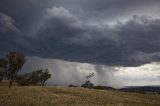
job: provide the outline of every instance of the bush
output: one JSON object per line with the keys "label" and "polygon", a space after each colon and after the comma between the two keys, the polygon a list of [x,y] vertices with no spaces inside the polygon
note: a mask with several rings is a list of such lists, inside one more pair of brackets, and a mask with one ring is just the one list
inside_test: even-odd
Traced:
{"label": "bush", "polygon": [[28,73],[27,73],[23,75],[18,75],[16,79],[16,81],[18,84],[19,85],[25,86],[30,85],[36,85],[41,84],[39,85],[44,85],[47,80],[51,77],[51,74],[49,74],[48,69],[43,70],[41,69],[36,71],[35,71]]}
{"label": "bush", "polygon": [[16,81],[18,85],[26,86],[31,85],[31,80],[30,82],[29,75],[28,77],[26,73],[25,75],[19,75],[16,77]]}
{"label": "bush", "polygon": [[70,84],[72,85],[67,86],[70,87],[77,87],[77,86]]}
{"label": "bush", "polygon": [[89,81],[86,81],[85,84],[82,84],[82,87],[89,88],[93,88],[94,85],[92,85],[94,84]]}

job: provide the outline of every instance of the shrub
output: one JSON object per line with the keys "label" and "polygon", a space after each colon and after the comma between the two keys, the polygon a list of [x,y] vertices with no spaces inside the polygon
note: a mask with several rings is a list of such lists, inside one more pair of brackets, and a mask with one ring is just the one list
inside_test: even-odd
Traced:
{"label": "shrub", "polygon": [[89,81],[86,81],[85,84],[82,84],[82,87],[89,88],[93,88],[94,85],[92,85],[94,84]]}
{"label": "shrub", "polygon": [[44,85],[47,80],[51,77],[51,73],[50,75],[48,69],[43,70],[41,69],[36,71],[35,71],[28,73],[27,73],[23,75],[18,75],[16,79],[16,81],[18,84],[19,85],[25,86],[30,85],[36,85],[41,84],[39,85]]}

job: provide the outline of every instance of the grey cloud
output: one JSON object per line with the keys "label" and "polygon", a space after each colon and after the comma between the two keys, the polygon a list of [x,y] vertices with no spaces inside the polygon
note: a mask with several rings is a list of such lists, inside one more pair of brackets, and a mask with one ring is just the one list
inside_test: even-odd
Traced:
{"label": "grey cloud", "polygon": [[1,12],[6,14],[11,17],[16,21],[17,25],[20,29],[22,32],[23,30],[23,35],[25,35],[30,34],[29,31],[35,28],[34,26],[38,24],[41,19],[41,18],[46,11],[45,9],[51,7],[55,5],[56,7],[56,4],[52,1],[56,1],[54,0],[44,0],[46,1],[42,0],[13,0],[15,1],[7,0],[1,0],[0,3],[0,10]]}
{"label": "grey cloud", "polygon": [[159,31],[160,25],[160,21],[159,17],[158,19],[147,18],[146,16],[138,17],[139,16],[135,16],[129,21],[128,21],[124,24],[119,24],[118,26],[119,30],[118,33],[121,37],[123,43],[124,42],[130,46],[134,49],[140,51],[142,51],[146,53],[154,52],[158,52],[160,50],[159,47],[160,46],[158,42],[160,41]]}
{"label": "grey cloud", "polygon": [[[152,53],[159,52],[159,46],[158,42],[160,41],[159,36],[159,19],[154,19],[150,17],[144,16],[139,17],[135,15],[133,18],[125,22],[119,22],[112,27],[104,25],[100,26],[95,26],[89,25],[80,20],[63,7],[48,9],[47,18],[45,18],[44,23],[37,31],[35,39],[39,42],[44,43],[41,45],[41,49],[45,50],[45,53],[39,55],[41,56],[67,60],[71,61],[88,62],[100,64],[119,65],[124,65],[128,66],[144,64],[153,61],[159,61],[159,56],[157,55],[151,56]],[[144,57],[150,56],[148,59]],[[36,50],[40,52],[42,50]],[[34,45],[33,42],[30,44]],[[144,54],[148,54],[147,56]]]}
{"label": "grey cloud", "polygon": [[159,61],[160,59],[160,53],[159,52],[157,53],[158,52],[152,53],[145,53],[138,51],[140,52],[136,52],[127,57],[126,60],[126,61],[130,62],[128,64],[134,63],[135,65],[139,65],[143,64],[150,63],[153,61]]}
{"label": "grey cloud", "polygon": [[15,20],[3,13],[0,13],[0,33],[4,33],[15,32],[19,32],[19,30],[15,25]]}
{"label": "grey cloud", "polygon": [[[44,22],[38,30],[36,36],[39,40],[39,37],[43,39],[48,39],[48,37],[51,41],[53,39],[57,40],[55,41],[60,40],[65,43],[71,43],[83,45],[95,44],[95,40],[97,40],[98,41],[103,39],[104,37],[105,36],[101,34],[102,32],[102,30],[98,27],[89,26],[79,19],[74,15],[70,13],[71,12],[62,7],[56,8],[58,7],[55,7],[47,9],[47,13],[45,18],[44,21]],[[97,34],[100,34],[98,37]]]}
{"label": "grey cloud", "polygon": [[[31,46],[37,48],[33,52],[35,52],[39,51],[38,53],[43,50],[46,54],[47,55],[42,55],[45,57],[51,56],[53,58],[57,58],[74,61],[76,60],[78,61],[85,62],[85,60],[88,60],[88,62],[94,62],[96,63],[97,58],[103,59],[100,61],[104,61],[102,63],[106,61],[111,62],[116,60],[120,58],[118,56],[112,57],[116,54],[112,52],[112,50],[117,52],[117,53],[121,52],[121,50],[117,48],[113,41],[104,36],[103,30],[101,30],[101,28],[88,25],[79,20],[67,10],[61,7],[59,8],[55,7],[48,12],[51,14],[48,14],[47,19],[44,20],[44,24],[42,24],[42,28],[41,26],[34,37],[37,44],[32,44],[35,43],[35,42],[31,42]],[[106,60],[105,58],[107,58],[102,54],[107,54],[113,58],[114,58],[113,61],[111,58]],[[42,46],[38,48],[37,49],[38,44]],[[98,53],[94,52],[95,50],[100,52]],[[108,53],[111,52],[113,53]]]}
{"label": "grey cloud", "polygon": [[[136,14],[141,15],[145,14],[150,15],[160,15],[158,11],[159,11],[159,5],[160,1],[156,0],[129,0],[131,1],[125,0],[83,0],[79,1],[71,0],[66,1],[64,0],[59,0],[59,2],[57,2],[66,8],[74,12],[74,13],[79,15],[84,21],[88,20],[86,21],[92,23],[98,22],[97,21],[102,23],[107,22],[109,22],[120,19],[125,19],[132,16],[132,15]],[[80,10],[83,12],[78,12],[76,11]]]}
{"label": "grey cloud", "polygon": [[[37,0],[31,1],[20,0],[12,1],[8,4],[8,0],[4,1],[0,3],[0,11],[4,12],[15,20],[16,24],[21,31],[21,34],[6,34],[9,35],[14,35],[14,39],[8,39],[12,36],[4,37],[4,33],[3,35],[1,45],[5,45],[5,47],[0,47],[2,51],[6,52],[12,50],[16,50],[24,53],[29,56],[36,56],[50,58],[61,59],[71,61],[83,62],[99,64],[116,65],[131,66],[135,66],[139,65],[153,61],[159,61],[158,55],[151,56],[151,54],[160,53],[159,46],[159,30],[158,30],[160,26],[159,22],[160,18],[148,18],[145,16],[140,17],[135,15],[134,17],[123,23],[119,18],[119,22],[112,26],[108,25],[102,25],[101,23],[102,17],[98,15],[99,14],[105,14],[106,21],[112,19],[112,17],[117,17],[122,16],[119,14],[123,14],[123,10],[118,9],[122,7],[132,13],[132,9],[134,10],[137,6],[142,9],[148,6],[154,6],[160,2],[156,1],[148,1],[144,2],[144,0],[138,2],[137,0],[135,1],[129,2],[125,0],[121,1],[116,0],[99,2],[95,0],[92,4],[90,0],[84,1],[74,1],[70,0],[67,2],[63,0],[60,1],[56,0],[37,3],[39,2]],[[113,15],[108,15],[107,11],[111,11],[112,9]],[[95,22],[97,24],[91,24],[88,19]],[[127,7],[132,4],[137,5],[134,7]],[[98,14],[92,15],[91,16],[92,12],[97,12]],[[147,57],[149,54],[149,58],[142,59],[143,57]],[[48,12],[46,14],[46,7],[47,9]],[[93,21],[92,18],[96,18]],[[142,57],[137,59],[136,57]],[[80,5],[77,7],[75,6]]]}
{"label": "grey cloud", "polygon": [[18,50],[16,49],[20,47],[20,45],[18,45],[18,42],[21,38],[22,37],[18,35],[21,33],[19,29],[18,27],[17,29],[16,22],[12,17],[11,17],[6,14],[5,14],[1,12],[0,13],[0,51],[1,49],[0,55],[3,55],[10,50]]}
{"label": "grey cloud", "polygon": [[[133,15],[132,13],[136,14],[138,12],[136,11],[146,10],[146,8],[152,7],[159,8],[159,0],[129,0],[131,1],[125,0],[80,0],[82,1],[76,0],[44,0],[13,0],[15,1],[7,0],[1,0],[0,3],[0,11],[5,13],[14,18],[18,22],[20,27],[21,27],[21,30],[28,32],[28,31],[33,29],[34,28],[33,26],[38,24],[41,19],[42,15],[45,13],[45,9],[48,8],[50,8],[54,6],[62,6],[82,18],[83,17],[84,18],[83,21],[92,21],[90,22],[102,21],[104,20],[109,22],[110,21],[114,19],[119,19],[119,17],[126,17],[131,14]],[[154,14],[159,13],[154,11],[156,10],[152,10],[150,9],[144,12],[146,13],[141,13],[141,14],[145,14],[152,13]],[[79,10],[83,10],[83,13],[79,12]]]}

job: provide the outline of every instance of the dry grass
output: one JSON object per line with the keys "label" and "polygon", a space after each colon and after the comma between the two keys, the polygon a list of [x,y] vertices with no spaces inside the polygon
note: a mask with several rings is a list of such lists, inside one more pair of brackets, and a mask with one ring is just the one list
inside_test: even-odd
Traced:
{"label": "dry grass", "polygon": [[160,106],[160,95],[145,94],[131,93],[127,93],[115,91],[108,91],[89,89],[81,88],[57,87],[52,87],[46,86],[48,87],[36,86],[31,86],[23,87],[13,86],[10,90],[7,86],[6,82],[0,84],[0,106]]}

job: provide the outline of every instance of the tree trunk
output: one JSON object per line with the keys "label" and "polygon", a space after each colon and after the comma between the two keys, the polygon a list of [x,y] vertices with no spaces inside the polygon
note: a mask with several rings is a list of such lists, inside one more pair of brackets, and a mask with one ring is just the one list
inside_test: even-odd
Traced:
{"label": "tree trunk", "polygon": [[13,82],[13,80],[10,80],[9,88],[11,88],[11,86]]}
{"label": "tree trunk", "polygon": [[10,89],[11,87],[11,86],[14,80],[15,76],[14,74],[11,74],[11,78],[9,86]]}

